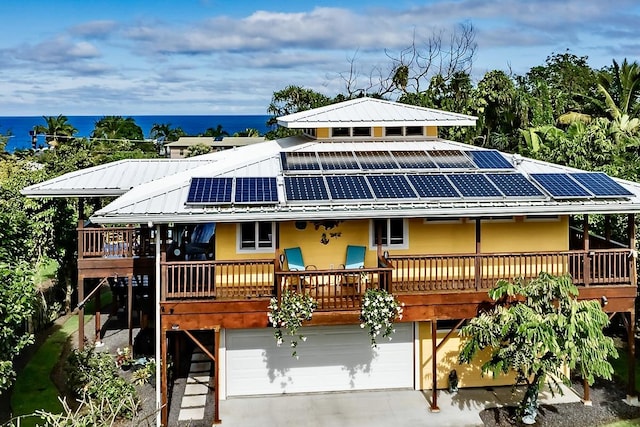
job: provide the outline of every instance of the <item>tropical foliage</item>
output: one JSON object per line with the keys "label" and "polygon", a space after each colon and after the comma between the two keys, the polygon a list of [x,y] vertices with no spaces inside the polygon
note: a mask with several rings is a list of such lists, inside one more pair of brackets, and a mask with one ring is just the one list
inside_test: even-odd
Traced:
{"label": "tropical foliage", "polygon": [[597,376],[610,379],[614,371],[607,359],[618,357],[612,339],[604,335],[603,329],[609,322],[607,314],[601,309],[600,301],[577,301],[578,291],[569,276],[556,277],[541,272],[538,277],[530,281],[518,280],[511,282],[500,280],[488,295],[495,303],[494,307],[481,313],[461,329],[461,335],[467,339],[460,353],[460,363],[471,363],[481,350],[490,349],[491,353],[489,360],[482,365],[483,372],[497,376],[515,372],[518,383],[526,385],[526,391],[520,406],[526,418],[525,422],[535,419],[538,394],[546,381],[556,391],[561,392],[560,381],[570,385],[570,379],[561,371],[564,366],[576,371],[591,385]]}

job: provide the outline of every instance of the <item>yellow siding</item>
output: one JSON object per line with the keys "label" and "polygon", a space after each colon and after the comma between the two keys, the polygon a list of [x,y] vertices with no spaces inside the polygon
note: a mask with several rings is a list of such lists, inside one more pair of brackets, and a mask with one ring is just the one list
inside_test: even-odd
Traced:
{"label": "yellow siding", "polygon": [[426,135],[430,137],[437,137],[438,135],[438,131],[437,126],[427,126],[426,129]]}
{"label": "yellow siding", "polygon": [[405,250],[394,249],[389,252],[396,254],[442,254],[465,253],[475,253],[475,223],[455,222],[427,223],[421,218],[413,218],[408,220],[409,236],[409,249]]}
{"label": "yellow siding", "polygon": [[[480,352],[473,363],[460,365],[458,361],[459,352],[462,346],[462,340],[455,331],[448,339],[437,351],[437,388],[442,389],[448,387],[448,376],[452,368],[456,370],[461,388],[470,387],[512,385],[515,381],[515,374],[503,375],[493,378],[492,374],[482,376],[481,367],[489,357],[490,351]],[[419,322],[419,342],[417,351],[419,352],[419,378],[418,385],[419,389],[432,389],[432,355],[431,322]],[[448,331],[437,331],[437,344],[441,343]]]}
{"label": "yellow siding", "polygon": [[514,252],[559,251],[569,250],[568,217],[564,216],[557,221],[526,221],[520,217],[511,222],[502,222],[498,221],[482,222],[481,235],[481,244],[482,252],[491,252],[495,253]]}
{"label": "yellow siding", "polygon": [[367,247],[365,259],[365,267],[377,267],[376,250],[369,250],[368,240],[369,232],[369,220],[355,220],[341,222],[335,227],[328,229],[321,225],[317,229],[313,222],[308,221],[304,230],[297,229],[294,222],[285,222],[280,224],[280,249],[299,246],[301,248],[305,264],[314,265],[319,269],[328,269],[332,267],[338,268],[340,264],[344,264],[346,259],[346,245],[358,245]]}
{"label": "yellow siding", "polygon": [[324,139],[329,138],[330,135],[329,128],[318,128],[316,137],[319,139]]}
{"label": "yellow siding", "polygon": [[380,138],[378,137],[383,137],[383,127],[374,127],[373,130],[373,137]]}

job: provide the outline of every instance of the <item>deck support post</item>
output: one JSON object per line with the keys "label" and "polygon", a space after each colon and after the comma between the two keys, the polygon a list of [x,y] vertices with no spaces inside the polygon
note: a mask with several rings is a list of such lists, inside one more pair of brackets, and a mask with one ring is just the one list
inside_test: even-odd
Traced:
{"label": "deck support post", "polygon": [[589,229],[588,214],[584,214],[583,219],[583,248],[584,252],[583,259],[583,265],[584,285],[589,287],[591,275],[590,268],[590,257],[589,252],[590,248],[589,237]]}
{"label": "deck support post", "polygon": [[95,337],[94,342],[96,347],[99,347],[103,345],[101,338],[101,292],[102,291],[98,290],[95,295],[95,316],[94,314],[95,322]]}
{"label": "deck support post", "polygon": [[637,399],[636,395],[635,382],[636,380],[635,363],[635,310],[633,310],[628,313],[629,319],[627,326],[628,344],[628,381],[627,400]]}
{"label": "deck support post", "polygon": [[474,260],[474,279],[475,287],[476,291],[479,291],[481,287],[482,265],[481,259],[479,255],[481,252],[481,218],[476,218],[475,223],[475,252],[476,256]]}
{"label": "deck support post", "polygon": [[437,404],[437,319],[433,319],[431,322],[431,330],[432,352],[432,400],[430,408],[431,412],[439,412],[440,410]]}
{"label": "deck support post", "polygon": [[628,243],[631,250],[630,265],[630,270],[631,286],[637,286],[636,254],[636,246],[637,244],[636,237],[635,214],[629,214],[627,218],[628,223],[627,226],[628,239],[629,239]]}
{"label": "deck support post", "polygon": [[133,279],[133,275],[129,273],[128,278],[128,291],[127,289],[128,295],[127,309],[128,327],[128,345],[131,350],[133,347],[133,321],[132,317],[133,311],[133,285],[132,283]]}
{"label": "deck support post", "polygon": [[220,390],[219,383],[220,385],[219,376],[220,369],[219,362],[220,333],[220,327],[216,327],[214,330],[214,391],[214,417],[213,424],[219,424],[222,422],[220,416],[219,410]]}
{"label": "deck support post", "polygon": [[[83,351],[84,345],[84,304],[82,307],[78,306],[78,348]],[[78,301],[80,302],[84,300],[84,276],[80,275],[78,277],[78,291],[77,289],[78,297]]]}
{"label": "deck support post", "polygon": [[[161,354],[160,365],[161,379],[160,383],[161,407],[160,414],[161,412],[161,426],[168,426],[168,395],[167,372],[168,368],[167,359],[167,335],[166,330],[162,326],[160,340]],[[157,327],[161,327],[160,323]]]}

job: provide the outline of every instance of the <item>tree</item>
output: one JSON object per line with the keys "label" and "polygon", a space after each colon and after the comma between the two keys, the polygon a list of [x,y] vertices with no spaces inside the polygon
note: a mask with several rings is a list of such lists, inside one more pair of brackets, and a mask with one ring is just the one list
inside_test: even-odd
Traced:
{"label": "tree", "polygon": [[71,140],[74,135],[79,131],[68,122],[68,118],[63,115],[58,115],[57,117],[51,116],[42,116],[46,123],[46,125],[37,125],[34,129],[37,134],[45,134],[45,141],[54,148],[58,146],[60,142],[65,142]]}
{"label": "tree", "polygon": [[168,142],[172,142],[176,141],[181,137],[187,135],[181,127],[172,127],[171,123],[154,123],[150,130],[150,138],[156,140],[156,149],[159,155],[164,154],[164,144]]}
{"label": "tree", "polygon": [[[277,126],[277,117],[283,116],[299,112],[332,104],[334,102],[331,98],[310,89],[291,85],[282,90],[273,93],[272,100],[267,110],[267,112],[273,116],[268,120],[267,125],[272,126]],[[280,138],[297,134],[299,131],[295,129],[287,129],[280,127],[267,133],[267,139],[273,139]]]}
{"label": "tree", "polygon": [[33,272],[26,262],[11,265],[0,261],[0,395],[12,385],[15,378],[15,371],[13,365],[14,359],[25,347],[33,342],[33,336],[24,330],[24,323],[31,319],[35,297],[35,286],[33,282]]}
{"label": "tree", "polygon": [[210,153],[212,151],[212,147],[209,146],[203,143],[199,143],[188,148],[185,157],[192,157],[196,156]]}
{"label": "tree", "polygon": [[569,276],[555,277],[543,272],[536,278],[528,282],[520,279],[512,283],[501,279],[489,293],[489,297],[496,303],[491,309],[482,312],[461,329],[461,335],[467,339],[459,355],[460,363],[471,363],[478,352],[486,348],[490,349],[491,357],[482,367],[482,371],[496,376],[516,371],[517,383],[526,385],[526,392],[519,406],[524,415],[523,421],[529,424],[535,422],[538,395],[546,380],[552,389],[561,392],[558,380],[569,385],[570,379],[562,373],[561,368],[566,365],[570,369],[577,370],[588,383],[592,385],[596,376],[611,379],[613,369],[607,358],[618,357],[612,339],[604,335],[603,329],[609,322],[607,314],[602,310],[599,301],[577,301],[578,291]]}
{"label": "tree", "polygon": [[207,137],[221,138],[219,137],[229,136],[228,132],[224,130],[221,124],[218,124],[216,128],[212,128],[212,127],[206,129],[206,131],[201,135]]}
{"label": "tree", "polygon": [[246,128],[246,129],[242,131],[236,132],[232,135],[235,137],[259,137],[260,135],[260,131],[254,128]]}
{"label": "tree", "polygon": [[130,117],[125,118],[121,116],[104,116],[96,122],[91,137],[97,139],[118,140],[123,139],[137,141],[142,141],[144,137],[142,129],[136,124],[134,119]]}

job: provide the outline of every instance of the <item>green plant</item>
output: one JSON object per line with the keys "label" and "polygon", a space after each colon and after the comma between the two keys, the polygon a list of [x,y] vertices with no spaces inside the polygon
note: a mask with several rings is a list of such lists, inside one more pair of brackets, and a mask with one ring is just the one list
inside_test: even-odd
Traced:
{"label": "green plant", "polygon": [[94,405],[100,406],[103,419],[106,420],[114,417],[132,419],[138,409],[139,403],[135,387],[117,374],[117,368],[112,356],[108,353],[104,352],[97,353],[91,345],[82,350],[74,350],[69,357],[67,367],[68,381],[71,388],[78,397],[89,400]]}
{"label": "green plant", "polygon": [[277,298],[272,298],[269,305],[268,317],[269,321],[275,329],[274,336],[279,347],[284,341],[283,329],[286,329],[290,338],[290,346],[295,350],[291,353],[293,357],[298,357],[295,349],[298,345],[298,339],[305,342],[306,338],[303,334],[298,334],[298,330],[304,321],[311,320],[313,311],[317,308],[317,303],[310,295],[301,293],[293,292],[289,290],[285,290],[279,303]]}
{"label": "green plant", "polygon": [[121,348],[117,348],[116,353],[116,365],[121,368],[125,369],[130,367],[133,363],[133,358],[131,354],[131,351],[129,347]]}
{"label": "green plant", "polygon": [[132,376],[132,380],[134,384],[138,385],[142,385],[150,382],[155,374],[156,368],[156,364],[154,358],[144,359],[143,366],[133,372]]}
{"label": "green plant", "polygon": [[562,392],[558,381],[570,384],[569,378],[562,374],[561,368],[566,365],[571,371],[575,370],[591,385],[596,376],[611,379],[613,369],[607,358],[618,357],[612,339],[604,335],[603,329],[609,322],[607,314],[603,312],[599,301],[577,301],[578,291],[569,276],[556,277],[542,272],[538,277],[530,281],[517,280],[513,283],[501,279],[489,292],[489,296],[495,303],[494,307],[480,314],[461,329],[461,336],[468,338],[461,350],[459,359],[461,363],[470,363],[478,352],[486,348],[491,349],[491,357],[482,367],[483,372],[496,376],[514,371],[517,375],[517,383],[526,384],[526,393],[519,407],[524,422],[529,424],[535,422],[537,411],[538,393],[547,380],[552,391]]}
{"label": "green plant", "polygon": [[382,289],[367,289],[364,296],[361,309],[360,319],[361,323],[359,327],[363,328],[368,327],[372,348],[377,346],[376,337],[381,334],[386,338],[392,339],[390,335],[394,332],[393,323],[396,318],[402,319],[403,307],[394,296]]}

